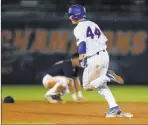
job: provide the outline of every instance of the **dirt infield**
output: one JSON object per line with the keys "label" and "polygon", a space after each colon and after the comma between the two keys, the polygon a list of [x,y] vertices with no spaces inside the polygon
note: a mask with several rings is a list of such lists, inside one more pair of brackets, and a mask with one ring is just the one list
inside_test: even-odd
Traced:
{"label": "dirt infield", "polygon": [[92,103],[94,102],[73,103],[71,102],[63,104],[51,104],[47,102],[38,102],[40,101],[29,102],[25,101],[27,102],[17,102],[13,104],[2,104],[2,122],[4,123],[8,123],[23,122],[21,123],[33,122],[37,123],[39,122],[43,123],[58,124],[148,124],[148,103],[120,103],[120,105],[123,111],[129,112],[134,114],[134,118],[106,118],[104,117],[104,113],[108,108],[107,104],[105,103]]}

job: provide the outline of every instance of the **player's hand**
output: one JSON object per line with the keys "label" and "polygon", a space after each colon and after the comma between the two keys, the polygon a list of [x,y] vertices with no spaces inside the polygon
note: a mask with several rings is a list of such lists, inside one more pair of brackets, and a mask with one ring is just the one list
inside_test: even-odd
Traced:
{"label": "player's hand", "polygon": [[80,54],[82,55],[79,55],[79,62],[81,67],[85,68],[86,66],[84,58],[84,54]]}
{"label": "player's hand", "polygon": [[84,54],[80,54],[79,56],[79,60],[83,60],[85,55]]}
{"label": "player's hand", "polygon": [[81,102],[85,102],[89,100],[84,97],[78,97],[78,100]]}
{"label": "player's hand", "polygon": [[74,100],[74,102],[78,103],[82,102],[78,99],[76,100]]}
{"label": "player's hand", "polygon": [[85,68],[85,65],[84,60],[82,60],[80,61],[79,59],[79,63],[82,68]]}

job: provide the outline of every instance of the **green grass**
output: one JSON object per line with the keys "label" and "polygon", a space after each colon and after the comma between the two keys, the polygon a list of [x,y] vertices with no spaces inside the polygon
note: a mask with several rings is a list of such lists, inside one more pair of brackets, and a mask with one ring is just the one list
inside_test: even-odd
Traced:
{"label": "green grass", "polygon": [[[44,95],[47,90],[42,86],[2,86],[2,100],[5,97],[10,95],[10,96],[14,97],[15,100],[34,100],[32,101],[39,100],[45,100]],[[113,94],[118,102],[148,102],[148,86],[109,86],[109,87],[113,93]],[[105,101],[104,98],[99,95],[97,91],[93,91],[87,92],[89,91],[84,91],[82,90],[83,95],[90,101],[103,102]],[[70,95],[66,95],[62,98],[69,101],[70,100],[72,100]]]}

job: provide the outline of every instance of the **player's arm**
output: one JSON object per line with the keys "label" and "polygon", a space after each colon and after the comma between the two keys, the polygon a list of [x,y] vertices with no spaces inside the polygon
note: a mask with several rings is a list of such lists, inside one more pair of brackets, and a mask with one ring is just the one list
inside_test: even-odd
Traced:
{"label": "player's arm", "polygon": [[86,53],[86,42],[84,41],[80,41],[78,42],[77,43],[77,48],[79,55],[79,60],[83,60]]}
{"label": "player's arm", "polygon": [[69,79],[69,83],[68,86],[71,94],[74,94],[74,84],[73,86],[74,82],[73,79]]}
{"label": "player's arm", "polygon": [[87,100],[83,95],[81,91],[81,84],[79,78],[80,77],[76,77],[75,79],[74,77],[75,87],[79,101],[87,101]]}
{"label": "player's arm", "polygon": [[74,83],[76,91],[79,92],[81,89],[81,85],[79,77],[81,75],[82,71],[81,72],[82,68],[80,67],[76,67],[75,70],[75,74],[73,80],[74,78]]}
{"label": "player's arm", "polygon": [[74,80],[73,79],[69,79],[69,82],[68,87],[70,92],[72,96],[72,99],[77,102],[78,100],[76,95],[74,91]]}
{"label": "player's arm", "polygon": [[77,92],[81,90],[81,86],[80,82],[79,77],[75,77],[77,78],[74,78],[75,86]]}
{"label": "player's arm", "polygon": [[82,67],[86,67],[86,63],[84,59],[86,52],[86,42],[84,41],[80,41],[78,42],[77,43],[77,47],[79,55],[79,62],[81,66]]}
{"label": "player's arm", "polygon": [[81,91],[81,87],[80,76],[81,76],[83,72],[83,68],[79,67],[76,67],[74,81],[75,89],[77,93],[79,101],[80,100],[86,100],[83,96],[82,92]]}
{"label": "player's arm", "polygon": [[77,44],[77,50],[79,54],[79,59],[80,61],[83,60],[86,53],[86,43],[83,32],[82,33],[81,27],[76,27],[74,31],[74,34],[76,38]]}
{"label": "player's arm", "polygon": [[81,90],[81,84],[79,78],[80,77],[76,77],[74,80],[75,84],[75,86],[78,96],[78,98],[83,98],[83,96]]}

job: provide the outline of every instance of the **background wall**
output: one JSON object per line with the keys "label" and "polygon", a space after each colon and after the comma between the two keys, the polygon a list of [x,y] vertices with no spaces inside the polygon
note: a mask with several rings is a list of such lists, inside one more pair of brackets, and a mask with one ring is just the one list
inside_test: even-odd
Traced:
{"label": "background wall", "polygon": [[147,72],[148,68],[147,63],[148,65],[148,5],[147,0],[90,0],[92,1],[82,0],[77,1],[75,0],[60,0],[28,1],[13,0],[13,2],[10,0],[2,0],[2,33],[1,31],[2,39],[2,85],[11,84],[40,84],[37,78],[39,73],[45,69],[49,68],[57,61],[69,58],[72,53],[76,52],[76,48],[75,39],[73,35],[73,29],[74,27],[65,15],[64,13],[67,12],[69,6],[74,3],[82,4],[86,7],[88,19],[95,21],[100,27],[108,38],[108,50],[110,54],[110,68],[119,74],[125,79],[126,83],[130,85],[137,84],[141,85],[144,84],[148,85],[148,77]]}

